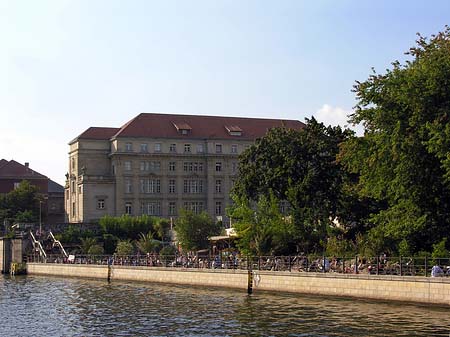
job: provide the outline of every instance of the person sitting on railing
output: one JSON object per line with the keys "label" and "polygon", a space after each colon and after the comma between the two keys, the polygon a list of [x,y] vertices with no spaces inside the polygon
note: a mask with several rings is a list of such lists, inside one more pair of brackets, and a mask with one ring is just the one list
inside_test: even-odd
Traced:
{"label": "person sitting on railing", "polygon": [[434,265],[432,268],[431,273],[431,277],[440,277],[444,276],[444,272],[443,271],[439,265]]}

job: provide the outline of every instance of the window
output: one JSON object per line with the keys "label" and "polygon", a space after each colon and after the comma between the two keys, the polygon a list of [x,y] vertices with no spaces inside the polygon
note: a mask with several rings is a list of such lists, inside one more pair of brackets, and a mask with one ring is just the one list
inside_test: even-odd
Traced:
{"label": "window", "polygon": [[125,182],[125,193],[132,193],[132,184],[130,179],[126,179]]}
{"label": "window", "polygon": [[97,202],[97,209],[105,209],[105,200],[103,199],[98,199]]}
{"label": "window", "polygon": [[190,153],[191,151],[191,144],[184,144],[184,152],[186,153]]}
{"label": "window", "polygon": [[168,209],[169,216],[170,215],[176,215],[176,202],[169,202]]}
{"label": "window", "polygon": [[197,144],[196,149],[197,147],[197,153],[203,153],[204,151],[204,144]]}
{"label": "window", "polygon": [[160,179],[141,179],[140,182],[140,193],[156,194],[161,192],[161,184]]}
{"label": "window", "polygon": [[238,146],[236,144],[232,144],[231,147],[231,153],[233,154],[237,154],[238,151],[237,150]]}
{"label": "window", "polygon": [[143,143],[141,144],[140,145],[140,151],[143,152],[148,152],[148,145],[147,143]]}
{"label": "window", "polygon": [[76,193],[75,184],[75,180],[72,180],[71,183],[71,189],[72,193]]}
{"label": "window", "polygon": [[215,215],[221,215],[222,213],[222,202],[218,201],[215,204]]}
{"label": "window", "polygon": [[171,179],[170,181],[169,179],[169,191],[167,192],[171,193],[175,193],[175,185],[176,181]]}
{"label": "window", "polygon": [[115,165],[112,165],[112,174],[115,175],[116,174],[116,170]]}
{"label": "window", "polygon": [[203,170],[203,163],[201,162],[184,162],[183,165],[183,171],[186,172],[202,172]]}
{"label": "window", "polygon": [[232,165],[232,173],[236,173],[238,169],[238,164],[237,162],[233,162]]}
{"label": "window", "polygon": [[75,217],[76,215],[76,205],[74,201],[72,204],[72,216]]}
{"label": "window", "polygon": [[82,185],[78,186],[78,193],[81,194],[82,194],[82,186],[80,186]]}
{"label": "window", "polygon": [[20,182],[14,182],[14,189],[15,189],[19,188],[20,184]]}
{"label": "window", "polygon": [[132,143],[126,143],[125,146],[125,151],[128,152],[132,152]]}
{"label": "window", "polygon": [[216,164],[215,168],[216,172],[221,172],[222,170],[222,163],[220,162],[216,162]]}
{"label": "window", "polygon": [[184,193],[195,194],[203,193],[203,180],[198,180],[194,179],[192,180],[184,180],[183,183],[183,191]]}
{"label": "window", "polygon": [[162,149],[161,143],[155,143],[154,146],[154,152],[161,152],[161,147]]}
{"label": "window", "polygon": [[131,215],[132,213],[132,203],[130,202],[126,202],[125,205],[125,214]]}
{"label": "window", "polygon": [[218,153],[222,153],[222,144],[216,144],[215,147],[215,152]]}
{"label": "window", "polygon": [[197,214],[201,213],[203,210],[203,202],[184,202],[184,208],[188,210],[190,210]]}
{"label": "window", "polygon": [[75,169],[75,159],[73,156],[71,159],[71,165],[72,169]]}
{"label": "window", "polygon": [[221,191],[222,181],[220,180],[216,180],[215,183],[215,192],[217,193],[221,193]]}
{"label": "window", "polygon": [[169,151],[169,152],[174,153],[176,153],[176,144],[170,144]]}
{"label": "window", "polygon": [[174,162],[169,162],[169,171],[173,171],[172,172],[176,170],[176,163]]}
{"label": "window", "polygon": [[161,163],[156,161],[145,161],[140,162],[140,170],[143,171],[159,172],[161,167]]}
{"label": "window", "polygon": [[160,215],[161,213],[161,203],[158,201],[155,201],[151,202],[142,202],[141,206],[141,210],[142,214],[153,215]]}
{"label": "window", "polygon": [[125,161],[124,163],[124,167],[125,171],[131,171],[131,161]]}

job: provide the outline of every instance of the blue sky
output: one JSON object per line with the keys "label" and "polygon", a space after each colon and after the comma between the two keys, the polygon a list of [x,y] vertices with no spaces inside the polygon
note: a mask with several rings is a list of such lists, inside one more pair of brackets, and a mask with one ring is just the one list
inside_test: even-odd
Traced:
{"label": "blue sky", "polygon": [[90,126],[120,126],[141,112],[156,112],[297,119],[313,116],[328,124],[344,124],[355,103],[351,90],[355,80],[365,80],[373,68],[382,73],[395,59],[404,60],[404,54],[414,43],[417,31],[426,36],[442,31],[450,16],[450,1],[316,1],[258,0],[210,1],[66,0],[41,1],[0,0],[0,158],[29,162],[32,168],[63,184],[68,166],[68,142]]}

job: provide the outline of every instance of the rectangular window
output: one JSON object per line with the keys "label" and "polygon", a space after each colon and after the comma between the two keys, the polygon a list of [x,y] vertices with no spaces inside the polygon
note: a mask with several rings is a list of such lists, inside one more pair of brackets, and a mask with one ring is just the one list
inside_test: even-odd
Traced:
{"label": "rectangular window", "polygon": [[159,172],[161,167],[161,163],[159,162],[153,162],[153,161],[149,163],[150,165],[149,170],[153,172]]}
{"label": "rectangular window", "polygon": [[169,152],[174,153],[176,153],[176,144],[170,144],[169,151]]}
{"label": "rectangular window", "polygon": [[190,153],[191,151],[191,144],[184,144],[184,152],[186,153]]}
{"label": "rectangular window", "polygon": [[216,162],[216,164],[215,168],[216,172],[221,172],[222,170],[222,163],[220,162]]}
{"label": "rectangular window", "polygon": [[125,171],[131,171],[131,161],[125,161],[124,163],[124,167]]}
{"label": "rectangular window", "polygon": [[141,179],[140,182],[140,192],[143,193],[156,194],[161,192],[160,186],[161,184],[160,179]]}
{"label": "rectangular window", "polygon": [[197,214],[201,213],[203,210],[203,202],[184,202],[184,208],[188,210],[190,210]]}
{"label": "rectangular window", "polygon": [[146,162],[142,161],[140,163],[140,171],[145,171],[146,169],[146,164],[145,166]]}
{"label": "rectangular window", "polygon": [[97,202],[97,209],[105,209],[105,200],[103,199],[98,199]]}
{"label": "rectangular window", "polygon": [[72,193],[76,193],[75,184],[75,180],[72,180],[71,183],[71,191]]}
{"label": "rectangular window", "polygon": [[175,171],[176,167],[176,163],[174,162],[169,162],[169,171],[173,171],[171,172]]}
{"label": "rectangular window", "polygon": [[196,194],[203,193],[203,180],[197,180],[193,179],[195,180],[184,180],[183,183],[183,192],[185,193],[192,194]]}
{"label": "rectangular window", "polygon": [[116,174],[116,170],[115,165],[112,165],[112,174],[115,175]]}
{"label": "rectangular window", "polygon": [[72,204],[72,216],[75,217],[76,215],[76,205],[74,201]]}
{"label": "rectangular window", "polygon": [[176,202],[169,202],[168,209],[169,216],[170,215],[176,215]]}
{"label": "rectangular window", "polygon": [[217,193],[221,193],[221,191],[222,181],[220,180],[216,180],[215,183],[215,192]]}
{"label": "rectangular window", "polygon": [[141,210],[142,214],[153,215],[153,216],[162,214],[161,213],[161,203],[156,201],[152,202],[143,202],[141,205]]}
{"label": "rectangular window", "polygon": [[18,188],[19,188],[20,184],[20,182],[14,182],[14,190]]}
{"label": "rectangular window", "polygon": [[204,144],[197,144],[196,149],[197,147],[197,153],[204,153]]}
{"label": "rectangular window", "polygon": [[126,202],[125,205],[125,214],[131,215],[132,213],[132,203],[130,202]]}
{"label": "rectangular window", "polygon": [[82,185],[78,186],[78,193],[81,194],[82,194],[82,186],[80,186]]}
{"label": "rectangular window", "polygon": [[222,213],[222,202],[219,201],[215,203],[215,215],[221,215]]}
{"label": "rectangular window", "polygon": [[71,164],[73,171],[75,168],[75,159],[73,156],[71,159]]}
{"label": "rectangular window", "polygon": [[126,143],[125,146],[125,151],[128,152],[132,152],[132,143]]}
{"label": "rectangular window", "polygon": [[215,152],[218,153],[222,153],[222,144],[215,144]]}
{"label": "rectangular window", "polygon": [[143,143],[141,144],[140,145],[140,151],[145,153],[148,152],[148,145],[147,143]]}
{"label": "rectangular window", "polygon": [[238,164],[237,162],[233,162],[232,165],[232,173],[237,173],[238,169]]}
{"label": "rectangular window", "polygon": [[174,180],[169,180],[169,193],[175,193],[175,185],[176,181]]}
{"label": "rectangular window", "polygon": [[132,193],[132,184],[130,179],[126,179],[125,182],[125,193]]}
{"label": "rectangular window", "polygon": [[232,144],[231,147],[231,153],[233,154],[237,154],[238,151],[237,150],[238,146],[236,144]]}
{"label": "rectangular window", "polygon": [[161,152],[162,147],[161,144],[162,143],[155,143],[154,146],[154,152]]}

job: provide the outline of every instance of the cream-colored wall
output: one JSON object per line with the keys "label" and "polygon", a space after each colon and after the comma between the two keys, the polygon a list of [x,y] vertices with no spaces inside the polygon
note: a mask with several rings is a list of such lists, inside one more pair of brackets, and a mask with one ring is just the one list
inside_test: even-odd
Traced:
{"label": "cream-colored wall", "polygon": [[[306,273],[272,272],[255,272],[254,277],[255,281],[253,289],[257,292],[262,290],[269,291],[298,293],[331,296],[339,296],[363,298],[381,300],[391,300],[444,305],[450,305],[450,278],[436,278],[363,275],[345,275]],[[182,284],[201,286],[211,286],[247,289],[247,271],[233,270],[197,270],[176,268],[172,269],[137,267],[113,266],[111,280],[120,280]],[[107,266],[58,264],[44,264],[28,263],[27,268],[29,274],[99,278],[107,279]]]}

